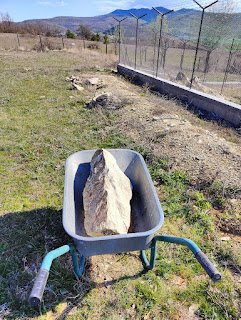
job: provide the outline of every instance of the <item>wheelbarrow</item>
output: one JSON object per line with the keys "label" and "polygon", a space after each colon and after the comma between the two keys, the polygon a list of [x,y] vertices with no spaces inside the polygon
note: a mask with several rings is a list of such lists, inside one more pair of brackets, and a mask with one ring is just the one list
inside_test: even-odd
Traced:
{"label": "wheelbarrow", "polygon": [[[65,230],[73,239],[74,244],[67,244],[48,253],[45,257],[38,273],[30,296],[29,301],[32,306],[38,305],[41,301],[53,259],[54,259],[70,251],[72,258],[74,272],[77,277],[81,277],[84,267],[85,257],[88,256],[119,253],[135,251],[141,251],[141,257],[144,267],[149,270],[154,268],[156,254],[157,242],[161,241],[183,245],[188,247],[213,281],[215,282],[220,280],[221,276],[219,272],[212,263],[193,241],[185,238],[160,235],[154,236],[155,232],[159,230],[163,224],[164,218],[162,209],[144,160],[141,155],[134,151],[123,149],[111,149],[109,150],[116,160],[119,167],[131,181],[133,188],[133,194],[131,202],[131,218],[133,227],[129,233],[120,235],[111,235],[96,237],[88,237],[84,228],[83,198],[82,194],[88,177],[90,173],[90,163],[95,150],[80,151],[71,155],[66,162],[64,189],[63,214],[63,226]],[[149,248],[151,249],[150,261],[149,262],[144,251]]]}

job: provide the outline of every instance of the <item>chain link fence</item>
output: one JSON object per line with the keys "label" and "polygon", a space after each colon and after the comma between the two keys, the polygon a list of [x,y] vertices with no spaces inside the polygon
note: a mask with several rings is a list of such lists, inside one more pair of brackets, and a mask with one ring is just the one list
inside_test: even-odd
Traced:
{"label": "chain link fence", "polygon": [[241,13],[236,13],[230,12],[226,6],[221,6],[217,9],[209,8],[203,12],[196,10],[190,13],[189,9],[184,9],[177,13],[171,12],[166,15],[157,14],[155,20],[149,21],[139,20],[138,31],[136,23],[133,18],[133,25],[132,29],[126,29],[124,22],[121,28],[121,46],[120,63],[131,68],[148,73],[154,77],[158,76],[167,80],[173,81],[198,90],[218,96],[222,94],[228,98],[235,96],[234,102],[241,103]]}
{"label": "chain link fence", "polygon": [[57,50],[80,51],[84,49],[98,50],[99,52],[118,55],[118,43],[112,42],[106,45],[101,41],[91,41],[79,39],[72,39],[64,37],[49,37],[41,35],[42,36],[27,34],[1,33],[0,34],[0,50],[12,50],[29,51],[33,51],[31,50],[46,52],[44,51]]}

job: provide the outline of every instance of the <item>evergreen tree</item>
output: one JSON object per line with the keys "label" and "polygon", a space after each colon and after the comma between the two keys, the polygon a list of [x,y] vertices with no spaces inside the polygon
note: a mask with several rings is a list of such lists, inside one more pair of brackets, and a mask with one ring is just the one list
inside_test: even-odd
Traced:
{"label": "evergreen tree", "polygon": [[91,37],[91,41],[98,41],[96,39],[96,35],[93,33]]}
{"label": "evergreen tree", "polygon": [[104,44],[109,44],[108,36],[107,32],[104,36]]}
{"label": "evergreen tree", "polygon": [[98,41],[98,43],[101,39],[100,35],[98,34],[100,33],[96,33],[96,41]]}
{"label": "evergreen tree", "polygon": [[69,30],[71,29],[67,29],[66,33],[66,37],[68,38],[75,39],[76,37],[74,33]]}

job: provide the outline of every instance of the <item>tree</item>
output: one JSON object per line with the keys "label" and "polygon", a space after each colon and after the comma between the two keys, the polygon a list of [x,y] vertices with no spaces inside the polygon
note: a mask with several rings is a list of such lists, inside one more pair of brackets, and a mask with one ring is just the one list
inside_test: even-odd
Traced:
{"label": "tree", "polygon": [[115,27],[111,28],[109,32],[113,43],[114,43],[114,48],[116,56],[117,54],[117,50],[119,42],[119,30],[118,26],[113,26]]}
{"label": "tree", "polygon": [[91,41],[98,41],[98,43],[101,39],[101,38],[99,34],[99,33],[94,34],[94,32],[91,37]]}
{"label": "tree", "polygon": [[160,28],[159,23],[156,22],[160,20],[160,16],[157,16],[157,20],[156,21],[152,20],[150,24],[150,30],[151,37],[150,35],[151,45],[152,45],[154,49],[153,62],[153,72],[155,68],[156,58],[156,52],[157,42],[159,31]]}
{"label": "tree", "polygon": [[104,36],[104,43],[105,45],[109,44],[108,36],[107,32]]}
{"label": "tree", "polygon": [[74,33],[69,30],[71,29],[67,29],[66,33],[66,37],[68,38],[75,39],[76,37]]}
{"label": "tree", "polygon": [[162,37],[162,49],[161,64],[163,69],[165,68],[166,58],[167,51],[170,47],[170,42],[168,37]]}
{"label": "tree", "polygon": [[90,40],[92,41],[96,41],[96,35],[93,33]]}
{"label": "tree", "polygon": [[0,26],[1,32],[6,33],[11,33],[16,32],[16,26],[15,24],[8,13],[0,13],[0,17],[1,19],[0,23],[1,27]]}
{"label": "tree", "polygon": [[52,35],[50,30],[47,30],[46,35],[45,33],[46,37],[51,37]]}
{"label": "tree", "polygon": [[[166,58],[167,52],[170,47],[169,35],[173,32],[168,22],[166,14],[163,19],[162,25],[162,29],[160,46],[161,60],[160,65],[163,69],[165,68]],[[154,68],[156,49],[155,50],[158,40],[159,36],[160,38],[161,17],[159,14],[155,22],[152,21],[150,25],[151,29],[152,37],[152,42],[154,46],[154,51],[153,68]],[[157,54],[158,56],[158,51]]]}
{"label": "tree", "polygon": [[100,33],[96,33],[96,41],[98,41],[98,43],[101,39],[100,35],[98,34]]}
{"label": "tree", "polygon": [[233,24],[234,15],[232,14],[235,7],[235,0],[223,0],[222,3],[215,7],[212,11],[205,15],[204,22],[201,39],[201,44],[206,47],[206,57],[205,61],[204,74],[208,73],[210,66],[210,57],[213,51],[221,45],[224,38],[227,37],[232,37],[233,33],[233,28],[232,24]]}
{"label": "tree", "polygon": [[107,55],[108,51],[107,47],[109,43],[108,36],[107,32],[104,36],[104,43],[106,46],[106,53]]}
{"label": "tree", "polygon": [[76,34],[82,38],[80,39],[86,40],[84,39],[89,40],[90,40],[93,34],[91,30],[87,25],[81,24],[80,24],[76,31]]}
{"label": "tree", "polygon": [[54,25],[51,29],[51,33],[52,37],[56,37],[61,36],[61,32],[60,28],[56,25]]}

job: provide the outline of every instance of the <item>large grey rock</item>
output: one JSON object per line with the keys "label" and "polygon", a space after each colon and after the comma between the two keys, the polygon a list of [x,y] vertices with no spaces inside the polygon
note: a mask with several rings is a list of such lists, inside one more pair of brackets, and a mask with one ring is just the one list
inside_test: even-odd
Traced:
{"label": "large grey rock", "polygon": [[124,105],[123,101],[117,97],[108,93],[102,93],[104,94],[100,94],[93,98],[86,106],[86,107],[90,109],[95,108],[102,108],[110,110],[114,110],[122,108]]}
{"label": "large grey rock", "polygon": [[179,72],[178,73],[176,77],[176,80],[179,81],[189,81],[189,79],[186,75],[186,74],[181,71]]}
{"label": "large grey rock", "polygon": [[86,80],[85,84],[86,83],[88,85],[94,86],[98,86],[96,87],[103,85],[103,80],[101,80],[98,78],[93,78]]}
{"label": "large grey rock", "polygon": [[91,161],[91,172],[84,189],[83,193],[84,215],[84,225],[87,235],[92,236],[99,236],[115,234],[126,234],[130,226],[131,212],[130,201],[132,197],[131,183],[127,176],[121,171],[117,164],[115,158],[107,151],[99,148],[95,153]]}

